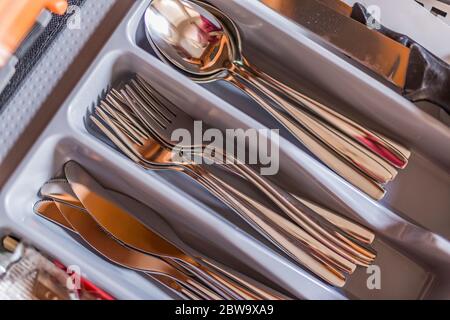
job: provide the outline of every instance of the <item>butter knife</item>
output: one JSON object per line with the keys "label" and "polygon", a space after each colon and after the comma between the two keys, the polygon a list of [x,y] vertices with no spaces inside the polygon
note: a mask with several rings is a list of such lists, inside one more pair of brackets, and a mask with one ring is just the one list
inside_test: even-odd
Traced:
{"label": "butter knife", "polygon": [[[237,285],[216,274],[201,264],[195,259],[187,255],[171,243],[156,233],[149,229],[126,210],[116,203],[109,200],[107,192],[95,179],[78,164],[72,161],[65,164],[64,171],[72,189],[80,203],[87,211],[95,221],[111,235],[126,245],[145,253],[161,252],[167,259],[177,261],[177,263],[184,266],[198,277],[202,278],[206,278],[206,282],[211,282],[220,289],[220,293],[225,292],[230,296],[238,299],[243,297],[246,299],[280,299],[280,296],[261,290],[266,293],[261,297],[257,297],[260,295],[251,292],[244,286]],[[205,261],[205,259],[197,259],[201,261]]]}

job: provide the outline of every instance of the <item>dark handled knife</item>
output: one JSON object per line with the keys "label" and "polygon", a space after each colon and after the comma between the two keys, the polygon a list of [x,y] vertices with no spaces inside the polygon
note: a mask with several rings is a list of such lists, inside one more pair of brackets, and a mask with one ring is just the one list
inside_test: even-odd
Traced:
{"label": "dark handled knife", "polygon": [[450,115],[450,66],[407,36],[400,34],[381,26],[376,31],[361,25],[363,23],[374,22],[373,18],[361,4],[351,7],[339,0],[260,0],[266,5],[284,16],[289,18],[322,38],[347,56],[363,65],[399,88],[407,99],[415,102],[427,100],[441,107]]}

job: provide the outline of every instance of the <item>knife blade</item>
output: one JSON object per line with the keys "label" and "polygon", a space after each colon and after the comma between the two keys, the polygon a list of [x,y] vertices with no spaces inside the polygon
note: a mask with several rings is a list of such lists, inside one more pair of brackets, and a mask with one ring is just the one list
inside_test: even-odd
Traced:
{"label": "knife blade", "polygon": [[[328,221],[344,231],[350,236],[360,241],[365,244],[369,245],[373,243],[375,235],[372,231],[350,220],[344,218],[338,214],[297,196],[293,195],[297,199],[316,213]],[[75,206],[80,206],[79,200],[74,193],[66,179],[55,179],[49,181],[43,185],[39,192],[42,197],[60,201]],[[160,232],[168,237],[173,244],[179,247],[183,247],[179,240],[174,240],[178,237],[168,224],[155,213],[145,210],[145,217],[150,217],[145,221],[152,221],[152,225],[158,225],[154,229],[165,231]],[[104,189],[109,193],[117,200],[128,208],[133,208],[132,212],[144,212],[143,205],[139,203],[135,200],[127,196],[108,189]],[[155,219],[158,222],[155,224]]]}
{"label": "knife blade", "polygon": [[[73,161],[69,161],[64,167],[64,172],[74,194],[79,201],[79,205],[82,205],[96,223],[115,239],[128,246],[139,251],[171,260],[177,261],[185,266],[199,278],[213,284],[213,289],[223,296],[230,298],[239,299],[243,297],[247,299],[257,299],[266,298],[278,300],[281,296],[271,293],[264,289],[259,289],[266,294],[260,297],[254,294],[250,291],[245,286],[241,286],[242,281],[237,285],[214,273],[205,267],[192,257],[188,255],[164,238],[152,230],[149,229],[141,222],[119,205],[109,200],[108,191],[101,186],[95,179],[78,164]],[[125,199],[128,203],[135,202],[134,207],[141,207],[140,211],[145,211],[149,214],[150,208],[142,209],[142,205],[130,199],[126,196],[121,196],[117,193],[113,193],[117,199]],[[71,199],[71,194],[62,197],[65,199]],[[74,198],[71,202],[75,206]],[[206,261],[204,258],[199,260]]]}
{"label": "knife blade", "polygon": [[[67,181],[65,184],[60,180],[56,180],[56,182],[50,182],[45,184],[42,189],[40,193],[44,196],[57,201],[62,201],[72,205],[78,206],[82,206],[81,202],[77,205],[74,200],[69,200],[74,197],[70,195],[71,191],[68,190],[66,191],[68,185]],[[122,198],[117,198],[122,203],[128,202],[127,207],[129,209],[129,205],[136,200],[126,199],[127,197],[123,196]],[[265,297],[271,297],[265,299],[273,300],[274,298],[273,294],[267,295],[269,294],[265,293]],[[210,263],[209,261],[202,258],[198,258],[203,262],[209,265]],[[113,197],[115,198],[117,197],[117,193],[116,193],[109,190],[105,190],[112,193],[110,194],[115,196]],[[124,243],[128,245],[129,243],[128,241],[123,239],[119,239]],[[108,226],[104,225],[104,229],[108,230]],[[146,251],[141,248],[136,248],[144,252]],[[140,210],[142,213],[142,209],[135,209],[139,212]],[[139,208],[135,204],[133,207]],[[239,281],[240,285],[244,282]],[[117,220],[115,216],[113,220]],[[262,290],[263,293],[267,290]],[[270,209],[264,208],[268,211]],[[245,284],[244,287],[248,287]],[[294,246],[296,244],[291,244]],[[295,248],[292,250],[296,250]],[[261,289],[258,290],[261,291]]]}
{"label": "knife blade", "polygon": [[[87,213],[78,208],[61,203],[50,201],[41,201],[36,204],[34,210],[37,214],[50,221],[55,222],[70,231],[77,233],[91,248],[110,261],[120,266],[133,270],[150,274],[151,275],[156,274],[175,281],[184,286],[189,290],[192,290],[206,298],[222,299],[207,288],[195,281],[166,262],[157,258],[129,248],[110,237],[105,233]],[[65,223],[59,223],[65,219]],[[56,221],[52,219],[58,217]]]}
{"label": "knife blade", "polygon": [[[450,66],[446,63],[409,38],[381,27],[381,32],[373,30],[361,25],[361,17],[368,19],[367,14],[363,14],[363,5],[351,7],[340,1],[334,0],[285,0],[281,1],[273,0],[261,0],[261,2],[286,17],[319,36],[326,42],[347,56],[375,73],[400,89],[403,96],[414,102],[426,100],[439,106],[450,114]],[[360,14],[359,19],[356,14]]]}

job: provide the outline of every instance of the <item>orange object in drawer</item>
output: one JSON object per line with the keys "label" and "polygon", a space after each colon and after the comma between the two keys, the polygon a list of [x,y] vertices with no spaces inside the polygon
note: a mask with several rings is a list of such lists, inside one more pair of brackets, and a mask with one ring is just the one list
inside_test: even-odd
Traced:
{"label": "orange object in drawer", "polygon": [[67,0],[0,0],[0,68],[4,65],[12,54],[15,52],[35,24],[37,18],[44,9],[47,9],[52,12],[58,14],[63,14],[66,12],[68,5]]}

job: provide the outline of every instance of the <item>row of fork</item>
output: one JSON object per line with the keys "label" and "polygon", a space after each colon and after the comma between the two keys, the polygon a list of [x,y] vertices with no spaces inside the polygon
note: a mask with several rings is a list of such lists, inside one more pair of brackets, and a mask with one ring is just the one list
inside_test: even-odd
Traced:
{"label": "row of fork", "polygon": [[212,173],[204,166],[197,165],[184,158],[180,158],[180,150],[184,155],[201,154],[206,146],[186,144],[180,147],[177,141],[173,141],[171,134],[174,130],[182,128],[192,132],[194,119],[178,108],[143,79],[138,76],[124,84],[120,90],[112,89],[103,101],[96,108],[90,118],[100,131],[110,139],[116,147],[135,162],[147,169],[156,170],[176,170],[188,174],[242,217],[247,222],[286,254],[331,284],[342,287],[345,283],[346,275],[353,273],[357,266],[368,267],[374,260],[377,254],[369,247],[374,238],[371,232],[346,219],[327,219],[302,201],[288,193],[271,181],[261,176],[252,169],[222,150],[223,158],[236,160],[233,164],[227,164],[227,169],[245,178],[266,195],[287,217],[274,212],[254,199],[247,196]]}

